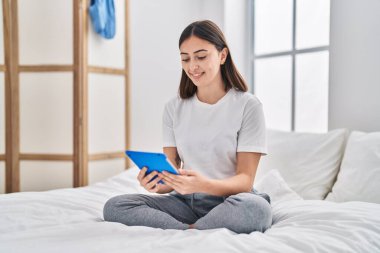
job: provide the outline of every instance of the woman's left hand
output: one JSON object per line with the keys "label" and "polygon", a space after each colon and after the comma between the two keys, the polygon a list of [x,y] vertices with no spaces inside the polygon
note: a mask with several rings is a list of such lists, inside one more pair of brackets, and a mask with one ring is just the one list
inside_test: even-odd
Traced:
{"label": "woman's left hand", "polygon": [[202,175],[200,173],[193,170],[189,170],[179,169],[179,171],[180,175],[176,175],[169,173],[165,171],[161,174],[164,176],[162,180],[163,180],[165,184],[173,188],[177,192],[181,194],[191,194],[197,192],[203,192],[203,188],[204,190],[208,179]]}

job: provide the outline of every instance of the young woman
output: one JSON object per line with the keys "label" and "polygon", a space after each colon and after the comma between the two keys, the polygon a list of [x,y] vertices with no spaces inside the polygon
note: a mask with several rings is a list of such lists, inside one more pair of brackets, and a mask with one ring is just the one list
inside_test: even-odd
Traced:
{"label": "young woman", "polygon": [[[265,124],[261,102],[253,95],[247,92],[247,85],[235,67],[224,36],[219,28],[211,20],[193,22],[183,31],[179,40],[179,45],[182,62],[182,75],[179,88],[179,95],[166,104],[163,116],[163,151],[179,170],[180,175],[152,172],[146,176],[146,169],[141,170],[138,176],[141,185],[148,191],[162,194],[169,193],[164,195],[127,194],[111,198],[104,206],[104,217],[106,221],[118,222],[132,226],[146,226],[167,229],[186,229],[190,228],[201,229],[226,228],[238,233],[250,233],[254,231],[264,231],[271,226],[272,216],[269,196],[264,193],[258,193],[252,186],[261,155],[266,154]],[[158,184],[161,179],[166,184]]]}

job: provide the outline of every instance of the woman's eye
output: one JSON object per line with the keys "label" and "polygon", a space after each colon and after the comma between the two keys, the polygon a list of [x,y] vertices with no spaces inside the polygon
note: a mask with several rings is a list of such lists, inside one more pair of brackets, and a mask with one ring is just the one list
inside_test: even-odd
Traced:
{"label": "woman's eye", "polygon": [[[197,57],[195,58],[199,60],[203,60],[207,57],[205,56],[203,56],[201,57]],[[183,62],[187,62],[191,59],[182,59]]]}

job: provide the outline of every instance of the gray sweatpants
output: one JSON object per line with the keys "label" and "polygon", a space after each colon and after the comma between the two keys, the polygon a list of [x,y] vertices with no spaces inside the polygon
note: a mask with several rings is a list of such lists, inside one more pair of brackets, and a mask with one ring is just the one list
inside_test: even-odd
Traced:
{"label": "gray sweatpants", "polygon": [[218,228],[226,228],[237,233],[250,233],[254,231],[259,231],[263,232],[272,225],[272,215],[270,203],[270,198],[265,193],[259,194],[254,188],[251,193],[241,193],[227,197],[214,196],[201,193],[188,194],[184,195],[174,192],[167,195],[124,194],[114,197],[108,200],[105,205],[103,212],[105,221],[115,222],[119,222],[129,226],[144,226],[167,229],[179,229],[183,230],[188,228],[190,224],[194,224],[195,228],[200,230]]}

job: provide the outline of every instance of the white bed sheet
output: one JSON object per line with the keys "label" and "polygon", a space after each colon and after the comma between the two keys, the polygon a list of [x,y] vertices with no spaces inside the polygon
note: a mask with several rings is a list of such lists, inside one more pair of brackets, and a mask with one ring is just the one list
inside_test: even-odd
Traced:
{"label": "white bed sheet", "polygon": [[117,223],[103,222],[102,209],[107,199],[116,195],[128,193],[147,193],[136,181],[137,168],[133,168],[108,180],[86,187],[71,189],[65,189],[43,192],[28,192],[0,195],[0,252],[127,252],[193,252],[197,250],[215,252],[367,252],[371,253],[380,252],[380,205],[366,202],[352,202],[338,203],[316,200],[305,200],[285,201],[277,203],[272,206],[274,215],[272,228],[268,229],[265,233],[255,232],[248,234],[237,234],[226,229],[196,230],[165,230],[139,226],[131,227]]}

